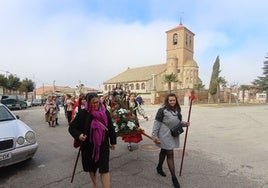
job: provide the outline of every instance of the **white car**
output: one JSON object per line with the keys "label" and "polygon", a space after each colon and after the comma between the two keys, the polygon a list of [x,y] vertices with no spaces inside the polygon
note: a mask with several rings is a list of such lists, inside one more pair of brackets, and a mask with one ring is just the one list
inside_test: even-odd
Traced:
{"label": "white car", "polygon": [[4,105],[0,103],[0,167],[2,167],[17,163],[28,159],[33,157],[36,152],[38,148],[38,144],[36,138],[36,134],[30,127],[20,120],[18,116],[16,116]]}
{"label": "white car", "polygon": [[25,100],[26,104],[27,104],[27,108],[32,107],[32,102],[27,100]]}

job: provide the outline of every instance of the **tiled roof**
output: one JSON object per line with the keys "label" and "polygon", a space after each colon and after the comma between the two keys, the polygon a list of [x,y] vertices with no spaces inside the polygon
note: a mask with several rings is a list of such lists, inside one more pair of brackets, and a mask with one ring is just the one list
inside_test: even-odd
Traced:
{"label": "tiled roof", "polygon": [[[76,92],[74,91],[78,89],[76,88],[72,88],[68,86],[55,86],[55,90],[54,92],[54,87],[52,86],[43,86],[45,87],[41,87],[37,89],[36,90],[36,95],[41,95],[45,93],[54,93],[52,92],[59,93],[71,93]],[[83,87],[83,91],[87,93],[88,92],[97,92],[98,90],[94,88],[88,87]]]}
{"label": "tiled roof", "polygon": [[178,30],[179,29],[186,29],[186,30],[194,35],[194,33],[188,29],[188,28],[181,24],[180,25],[165,32],[167,33]]}
{"label": "tiled roof", "polygon": [[[45,86],[43,87],[37,88],[36,91],[36,95],[42,95],[44,93],[49,92],[53,92],[54,91],[54,87],[52,86]],[[55,86],[56,91],[59,90],[65,89],[69,89],[71,87],[65,86]]]}
{"label": "tiled roof", "polygon": [[155,65],[139,67],[135,68],[129,68],[125,71],[110,79],[104,82],[104,84],[118,83],[127,82],[131,82],[146,81],[152,79],[152,75],[155,74],[159,74],[165,71],[166,69],[166,64],[158,64],[160,65]]}

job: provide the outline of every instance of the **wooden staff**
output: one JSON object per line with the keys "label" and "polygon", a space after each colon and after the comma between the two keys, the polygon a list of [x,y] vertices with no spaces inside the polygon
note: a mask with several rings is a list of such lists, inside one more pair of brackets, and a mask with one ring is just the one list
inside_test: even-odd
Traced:
{"label": "wooden staff", "polygon": [[144,130],[140,129],[141,130],[141,134],[152,140],[154,139],[150,136],[151,135],[146,134]]}
{"label": "wooden staff", "polygon": [[[79,150],[78,150],[78,153],[76,158],[75,165],[74,165],[73,173],[72,173],[71,184],[73,182],[74,176],[75,175],[76,167],[77,167],[78,159],[79,159],[80,153],[81,152],[81,144],[80,144]],[[81,142],[82,143],[82,142]]]}
{"label": "wooden staff", "polygon": [[[187,139],[188,131],[188,127],[187,125],[186,130],[184,142],[182,157],[181,161],[180,170],[179,176],[181,176],[183,163],[185,151]],[[194,92],[192,90],[190,98],[190,103],[188,115],[188,119],[187,122],[190,122],[190,118],[192,105],[192,102],[195,98]]]}

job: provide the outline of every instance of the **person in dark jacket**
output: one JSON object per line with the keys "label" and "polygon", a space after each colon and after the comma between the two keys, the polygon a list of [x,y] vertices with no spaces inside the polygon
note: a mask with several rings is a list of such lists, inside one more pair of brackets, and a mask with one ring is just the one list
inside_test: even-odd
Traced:
{"label": "person in dark jacket", "polygon": [[86,96],[87,102],[87,106],[78,113],[70,124],[69,128],[69,132],[75,139],[79,139],[82,143],[81,145],[82,163],[83,169],[85,172],[89,172],[93,185],[93,187],[97,187],[96,174],[98,168],[101,178],[102,188],[110,188],[109,158],[110,154],[110,149],[115,149],[116,141],[116,135],[114,127],[109,113],[104,106],[100,101],[98,95],[95,93],[89,93]]}

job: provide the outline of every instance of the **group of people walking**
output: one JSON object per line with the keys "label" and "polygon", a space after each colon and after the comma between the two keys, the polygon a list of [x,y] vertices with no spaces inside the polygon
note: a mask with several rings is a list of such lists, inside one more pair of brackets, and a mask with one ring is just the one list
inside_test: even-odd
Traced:
{"label": "group of people walking", "polygon": [[[99,171],[103,188],[110,188],[110,180],[109,165],[110,149],[114,151],[117,141],[117,137],[111,116],[106,106],[105,99],[100,99],[96,93],[87,93],[89,94],[79,96],[79,101],[75,114],[69,123],[69,132],[74,139],[78,139],[82,144],[80,146],[82,158],[82,162],[83,170],[89,173],[94,188],[97,188],[97,180],[96,176],[97,170]],[[173,137],[170,133],[170,128],[180,123],[184,126],[189,126],[189,122],[183,122],[182,120],[181,109],[176,95],[171,93],[166,96],[163,106],[158,110],[156,114],[152,131],[152,138],[154,142],[160,149],[159,157],[156,172],[162,176],[167,176],[163,169],[163,164],[166,158],[167,160],[167,164],[172,178],[171,179],[175,188],[181,187],[175,174],[174,157],[174,149],[179,147],[179,137]],[[131,98],[135,98],[135,94],[129,96],[127,103],[129,107],[134,108],[138,104]],[[124,140],[130,143],[133,141],[131,137],[125,137]],[[144,118],[148,120],[148,117],[144,115]]]}

